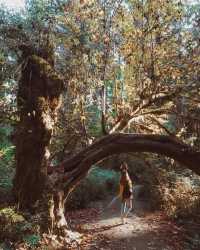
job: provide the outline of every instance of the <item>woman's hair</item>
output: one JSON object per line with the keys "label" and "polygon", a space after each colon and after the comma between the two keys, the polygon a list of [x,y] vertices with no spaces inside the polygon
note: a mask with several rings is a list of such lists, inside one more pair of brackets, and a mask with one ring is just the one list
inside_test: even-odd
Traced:
{"label": "woman's hair", "polygon": [[123,171],[124,170],[128,170],[128,166],[126,162],[122,162],[121,167],[120,165],[120,170]]}

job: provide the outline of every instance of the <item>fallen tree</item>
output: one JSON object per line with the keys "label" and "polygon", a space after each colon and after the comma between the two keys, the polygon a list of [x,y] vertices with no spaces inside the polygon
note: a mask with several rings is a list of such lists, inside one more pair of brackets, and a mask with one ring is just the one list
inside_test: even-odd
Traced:
{"label": "fallen tree", "polygon": [[169,157],[174,159],[187,167],[193,171],[200,176],[200,169],[197,163],[200,159],[200,152],[195,151],[193,148],[169,136],[158,135],[136,134],[111,134],[113,135],[108,135],[100,139],[87,148],[83,150],[73,157],[65,161],[60,165],[54,168],[56,172],[61,167],[63,173],[62,180],[65,184],[66,193],[68,193],[72,186],[76,184],[79,180],[85,176],[92,165],[95,164],[109,156],[115,154],[133,152],[148,152],[155,153]]}
{"label": "fallen tree", "polygon": [[174,159],[187,167],[193,171],[200,176],[200,170],[198,163],[200,160],[200,153],[193,148],[173,138],[168,136],[158,135],[136,134],[113,134],[104,137],[100,139],[94,143],[90,146],[83,150],[73,157],[65,161],[60,165],[49,168],[49,174],[53,180],[56,189],[60,191],[59,201],[60,205],[58,204],[58,200],[54,199],[54,202],[57,203],[56,207],[62,207],[62,211],[60,211],[60,218],[62,218],[62,224],[60,221],[58,225],[63,225],[64,217],[64,205],[66,201],[69,194],[79,182],[82,179],[86,176],[92,165],[97,163],[111,155],[122,153],[135,152],[146,152],[155,153],[169,157]]}

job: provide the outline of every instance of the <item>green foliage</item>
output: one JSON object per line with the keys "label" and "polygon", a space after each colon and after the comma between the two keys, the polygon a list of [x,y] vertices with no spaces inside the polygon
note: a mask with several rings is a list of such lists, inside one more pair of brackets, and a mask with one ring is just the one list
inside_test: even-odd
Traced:
{"label": "green foliage", "polygon": [[104,170],[97,168],[95,168],[91,170],[86,179],[81,182],[72,193],[71,196],[67,202],[66,207],[67,205],[67,209],[82,208],[88,207],[91,201],[95,201],[103,199],[108,195],[111,193],[118,193],[119,174],[112,170]]}
{"label": "green foliage", "polygon": [[8,207],[9,208],[4,208],[0,210],[0,238],[1,240],[5,239],[9,239],[9,238],[13,240],[17,239],[20,237],[21,237],[19,229],[25,222],[25,218],[20,214],[17,213],[14,208]]}
{"label": "green foliage", "polygon": [[[50,42],[54,51],[55,67],[67,81],[67,90],[64,94],[63,102],[52,145],[52,154],[57,156],[54,160],[60,162],[66,154],[73,154],[89,144],[89,139],[94,139],[102,136],[102,114],[105,110],[105,121],[107,130],[112,129],[118,121],[125,119],[125,127],[118,127],[118,131],[135,132],[164,133],[152,118],[155,118],[172,133],[179,135],[180,126],[170,120],[169,113],[176,111],[176,116],[184,115],[183,110],[186,106],[186,111],[198,116],[199,84],[199,19],[200,11],[199,3],[189,6],[173,1],[158,0],[146,1],[135,0],[125,1],[79,1],[75,4],[71,1],[27,0],[24,12],[16,13],[10,12],[4,8],[0,8],[0,29],[2,36],[2,46],[0,52],[0,65],[2,69],[0,77],[0,117],[7,117],[11,108],[13,113],[16,102],[16,87],[22,68],[19,62],[25,60],[19,48],[21,44],[29,44],[35,52],[45,48]],[[108,192],[117,190],[118,178],[117,174],[102,170],[94,169],[73,193],[69,203],[76,207],[85,207],[90,201],[103,198]],[[15,149],[8,139],[10,132],[8,127],[2,126],[0,130],[0,187],[6,189],[11,188],[12,184],[14,153]],[[138,175],[139,182],[141,178],[152,193],[155,203],[160,204],[167,201],[171,204],[169,197],[163,202],[163,186],[168,182],[168,178],[174,181],[172,176],[168,177],[168,172],[158,170],[158,175],[153,171],[142,172],[140,166],[134,158],[132,165],[139,166],[131,173]],[[182,133],[180,138],[191,144],[197,144],[198,136],[187,135]],[[176,90],[176,94],[164,99],[166,101],[154,100],[155,95],[171,93]],[[42,58],[40,73],[42,78],[45,72],[51,70]],[[177,103],[185,96],[185,102],[179,111]],[[22,225],[22,230],[32,228],[31,224]],[[49,74],[54,80],[57,75],[54,70]],[[187,127],[192,127],[189,119]],[[130,119],[132,122],[126,127]],[[199,128],[195,123],[193,127]],[[175,198],[181,203],[181,199]],[[52,92],[56,94],[56,89]]]}
{"label": "green foliage", "polygon": [[163,186],[162,189],[162,207],[170,217],[175,218],[181,218],[188,217],[191,215],[199,215],[200,207],[200,188],[198,187],[193,186],[189,185],[185,181],[181,180],[178,180],[172,184],[174,185],[170,187]]}
{"label": "green foliage", "polygon": [[[0,55],[0,62],[4,64],[3,80],[16,83],[21,69],[17,62],[20,44],[30,44],[36,51],[47,48],[50,43],[54,51],[55,67],[65,77],[67,84],[67,90],[64,94],[66,99],[62,105],[62,113],[56,129],[52,150],[57,155],[59,150],[69,151],[78,150],[86,145],[92,137],[98,137],[102,135],[102,112],[105,112],[105,127],[110,131],[117,121],[124,117],[130,119],[131,114],[141,115],[141,121],[134,122],[133,118],[131,128],[122,128],[131,132],[146,132],[145,128],[151,127],[153,132],[158,132],[157,128],[151,118],[162,118],[161,123],[174,132],[173,128],[168,123],[169,117],[162,117],[173,111],[176,105],[177,97],[181,97],[187,94],[188,106],[193,106],[191,100],[195,97],[189,93],[194,91],[197,101],[199,97],[197,85],[198,73],[198,30],[199,4],[182,4],[175,1],[156,0],[148,1],[133,0],[129,1],[101,1],[80,1],[75,3],[66,1],[28,0],[24,11],[20,13],[12,13],[0,7],[2,22],[0,28],[6,39]],[[171,97],[163,102],[154,102],[152,95],[157,94],[169,93],[181,86],[187,85],[184,90],[177,92],[176,97]],[[141,109],[137,107],[145,100],[150,103]],[[161,114],[153,115],[154,110],[165,109]],[[73,135],[75,140],[68,142],[69,135]],[[143,116],[146,111],[149,115]],[[190,91],[188,91],[188,85],[190,85]],[[12,92],[13,98],[16,93]]]}
{"label": "green foliage", "polygon": [[28,235],[23,237],[23,239],[28,246],[32,248],[33,247],[37,246],[41,238],[39,235],[31,234],[33,235]]}
{"label": "green foliage", "polygon": [[151,207],[156,210],[160,209],[165,211],[168,216],[172,218],[179,218],[188,217],[192,215],[199,215],[200,207],[200,178],[194,174],[190,171],[181,169],[176,163],[172,166],[170,161],[171,160],[167,161],[161,158],[159,160],[153,159],[150,160],[150,166],[149,170],[145,170],[146,173],[142,177],[146,176],[146,179],[144,183],[145,190],[147,191],[147,197],[150,199]]}
{"label": "green foliage", "polygon": [[97,167],[94,167],[89,173],[89,174],[87,178],[89,180],[90,180],[95,183],[95,182],[99,183],[104,184],[109,181],[113,180],[113,182],[118,182],[119,180],[119,175],[116,171],[112,170],[108,170],[104,169],[103,170]]}
{"label": "green foliage", "polygon": [[3,250],[12,250],[12,248],[6,245],[8,244],[4,243],[0,243],[0,249]]}
{"label": "green foliage", "polygon": [[9,225],[10,224],[14,223],[23,222],[25,220],[23,216],[15,212],[14,208],[8,207],[9,208],[4,208],[0,210],[1,223],[4,223]]}
{"label": "green foliage", "polygon": [[38,245],[40,240],[41,239],[39,235],[40,231],[39,222],[37,216],[34,216],[30,214],[21,213],[17,211],[15,207],[5,207],[1,209],[0,210],[0,244],[4,242],[6,243],[2,245],[3,249],[6,249],[6,246],[9,250],[9,245],[6,244],[7,243],[19,242],[24,244],[32,249]]}
{"label": "green foliage", "polygon": [[88,132],[89,132],[91,136],[98,137],[102,135],[102,130],[100,122],[101,113],[99,109],[94,104],[93,106],[89,106],[87,109],[88,114],[87,123]]}
{"label": "green foliage", "polygon": [[15,147],[9,142],[8,137],[10,134],[12,130],[10,127],[11,126],[0,127],[0,136],[2,139],[0,145],[0,177],[1,175],[0,184],[0,188],[9,189],[12,187],[12,179],[14,171],[13,167],[14,161],[14,157]]}

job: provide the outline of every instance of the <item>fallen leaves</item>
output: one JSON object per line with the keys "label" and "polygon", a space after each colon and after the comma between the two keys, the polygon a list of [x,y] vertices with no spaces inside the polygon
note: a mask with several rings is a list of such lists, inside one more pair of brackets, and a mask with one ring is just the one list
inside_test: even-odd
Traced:
{"label": "fallen leaves", "polygon": [[[50,249],[66,250],[112,250],[110,249],[119,250],[131,249],[146,249],[153,250],[157,249],[174,250],[183,250],[183,239],[184,231],[182,227],[177,225],[174,221],[169,220],[163,212],[146,213],[141,217],[136,216],[129,218],[129,222],[127,227],[116,225],[112,223],[100,224],[101,218],[101,209],[93,208],[89,208],[83,210],[67,212],[67,217],[70,218],[70,227],[79,232],[80,233],[69,231],[68,237],[58,236],[54,234],[43,234],[40,246],[46,246]],[[125,238],[118,238],[114,237],[114,232],[118,232],[118,236],[122,236]],[[20,248],[15,249],[26,250],[25,246],[21,245]],[[115,217],[114,217],[112,222],[116,222]],[[83,224],[88,225],[86,228]],[[146,247],[140,248],[141,245]],[[38,250],[42,248],[39,247]]]}

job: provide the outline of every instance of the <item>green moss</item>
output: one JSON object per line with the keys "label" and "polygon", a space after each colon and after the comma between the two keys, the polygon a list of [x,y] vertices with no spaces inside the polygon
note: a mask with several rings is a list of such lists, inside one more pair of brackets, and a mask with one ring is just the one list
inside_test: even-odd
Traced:
{"label": "green moss", "polygon": [[60,88],[63,84],[63,79],[51,66],[46,60],[36,55],[32,55],[30,58],[30,60],[32,63],[32,64],[36,66],[39,74],[40,74],[40,76],[47,78],[52,81],[56,83],[61,85]]}

